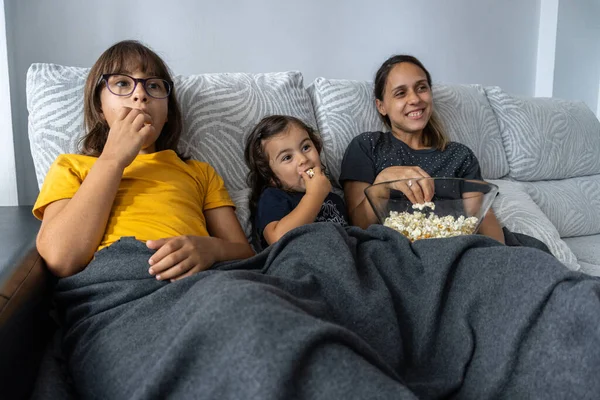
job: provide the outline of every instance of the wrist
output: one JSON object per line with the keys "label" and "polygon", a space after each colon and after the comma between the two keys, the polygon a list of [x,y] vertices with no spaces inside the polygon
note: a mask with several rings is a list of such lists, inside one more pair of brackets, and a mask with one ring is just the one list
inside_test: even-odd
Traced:
{"label": "wrist", "polygon": [[210,241],[209,246],[214,250],[210,252],[211,256],[211,265],[217,262],[224,261],[226,256],[227,249],[226,242],[222,239],[212,236],[207,237]]}
{"label": "wrist", "polygon": [[329,193],[330,192],[317,192],[313,191],[309,192],[307,191],[304,196],[313,201],[321,203],[323,202]]}
{"label": "wrist", "polygon": [[123,172],[126,166],[127,165],[123,165],[124,163],[118,161],[117,159],[108,157],[101,154],[95,164],[96,165],[102,165],[103,168],[107,168],[116,170],[117,171]]}

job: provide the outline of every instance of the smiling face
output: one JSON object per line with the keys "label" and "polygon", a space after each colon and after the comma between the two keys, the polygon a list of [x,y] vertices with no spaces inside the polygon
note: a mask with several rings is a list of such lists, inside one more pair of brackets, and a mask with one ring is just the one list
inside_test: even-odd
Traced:
{"label": "smiling face", "polygon": [[402,139],[409,135],[421,135],[433,112],[433,102],[431,89],[428,83],[426,73],[418,66],[408,62],[401,62],[391,69],[387,78],[382,100],[376,99],[377,110],[383,115],[389,117],[393,133]]}
{"label": "smiling face", "polygon": [[274,136],[270,137],[263,142],[264,151],[269,160],[269,166],[282,185],[284,189],[302,192],[306,190],[304,181],[300,173],[316,167],[321,167],[321,163],[318,151],[307,132],[295,124],[291,123],[286,130]]}
{"label": "smiling face", "polygon": [[[142,83],[138,83],[133,93],[127,96],[117,96],[110,92],[104,83],[100,95],[102,114],[109,126],[112,127],[117,118],[120,109],[124,107],[135,109],[139,109],[150,116],[155,130],[155,134],[149,137],[143,145],[140,154],[151,153],[156,150],[155,143],[159,136],[167,120],[168,108],[168,98],[158,99],[152,97],[147,94]],[[149,76],[138,69],[132,72],[123,71],[121,72],[135,78],[149,78]]]}

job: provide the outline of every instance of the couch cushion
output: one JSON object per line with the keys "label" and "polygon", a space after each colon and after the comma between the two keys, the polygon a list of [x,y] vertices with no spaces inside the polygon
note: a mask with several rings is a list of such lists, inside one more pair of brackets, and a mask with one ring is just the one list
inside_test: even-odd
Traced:
{"label": "couch cushion", "polygon": [[564,238],[564,240],[578,258],[578,261],[582,267],[582,271],[595,276],[600,276],[600,234],[595,235],[591,235],[576,237]]}
{"label": "couch cushion", "polygon": [[[247,170],[243,161],[243,153],[246,136],[262,117],[273,114],[285,114],[297,117],[316,128],[316,122],[310,100],[304,88],[302,75],[298,72],[256,74],[234,73],[210,74],[174,77],[175,92],[182,108],[184,127],[179,147],[181,151],[195,159],[205,161],[212,165],[222,177],[237,207],[236,212],[247,234],[250,233],[247,204],[248,191],[245,182]],[[40,187],[50,165],[59,154],[77,152],[78,139],[83,132],[83,88],[89,69],[47,64],[32,64],[27,75],[27,102],[29,113],[29,137],[38,183]]]}
{"label": "couch cushion", "polygon": [[499,186],[499,194],[493,204],[493,209],[501,225],[514,232],[526,234],[538,239],[547,245],[553,255],[571,270],[579,270],[580,268],[575,255],[560,237],[559,233],[552,223],[535,203],[525,190],[522,183],[503,180],[490,180],[489,182],[493,183]]}
{"label": "couch cushion", "polygon": [[531,197],[557,229],[561,237],[592,235],[600,233],[600,175],[551,181],[523,182],[523,186]]}
{"label": "couch cushion", "polygon": [[550,179],[559,179],[600,173],[600,122],[588,107],[582,102],[575,102],[551,98],[524,98],[512,96],[497,87],[487,87],[486,93],[497,116],[510,169],[509,176],[514,179],[522,181],[534,181]]}
{"label": "couch cushion", "polygon": [[508,174],[509,167],[496,118],[485,94],[484,88],[480,85],[434,85],[433,89],[435,108],[443,122],[450,139],[467,145],[476,155],[481,165],[482,174],[485,179],[498,179]]}
{"label": "couch cushion", "polygon": [[[341,163],[346,147],[355,136],[363,132],[370,131],[386,130],[378,115],[372,94],[373,86],[371,82],[317,78],[308,88],[315,110],[319,130],[324,140],[325,155],[332,177],[336,183],[339,177]],[[460,142],[470,147],[479,159],[484,178],[500,178],[508,173],[508,166],[497,121],[485,95],[484,89],[479,85],[434,85],[433,91],[436,108],[451,140]]]}
{"label": "couch cushion", "polygon": [[587,263],[582,261],[578,261],[581,267],[580,272],[581,272],[594,276],[600,276],[600,265]]}
{"label": "couch cushion", "polygon": [[346,149],[351,140],[360,133],[370,131],[379,131],[386,130],[375,107],[372,93],[373,87],[372,82],[318,78],[307,89],[312,101],[316,116],[318,129],[323,139],[324,147],[323,152],[330,176],[336,186],[341,187],[338,182],[343,156]]}

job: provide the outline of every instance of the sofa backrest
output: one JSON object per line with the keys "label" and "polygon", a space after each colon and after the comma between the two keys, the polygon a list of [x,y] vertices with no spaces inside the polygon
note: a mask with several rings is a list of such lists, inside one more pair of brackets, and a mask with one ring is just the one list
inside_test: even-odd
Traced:
{"label": "sofa backrest", "polygon": [[[212,165],[223,178],[232,198],[236,204],[236,213],[247,235],[250,236],[248,201],[249,190],[245,182],[247,170],[243,156],[245,139],[255,125],[265,116],[275,114],[285,114],[298,117],[310,126],[317,127],[311,102],[304,87],[302,74],[297,72],[255,74],[237,73],[209,74],[174,77],[175,92],[182,108],[184,128],[178,150],[195,159],[205,161]],[[51,164],[59,154],[77,152],[79,139],[83,133],[83,88],[89,69],[69,67],[51,64],[32,64],[27,75],[27,102],[29,114],[29,139],[38,182],[40,187]]]}
{"label": "sofa backrest", "polygon": [[510,169],[507,178],[524,182],[523,186],[531,197],[557,229],[561,237],[600,234],[600,122],[585,103],[554,98],[534,98],[513,96],[496,87],[488,87],[486,91],[491,105],[498,119],[502,138]]}
{"label": "sofa backrest", "polygon": [[582,102],[550,98],[519,97],[508,94],[498,87],[489,87],[485,90],[492,108],[497,118],[510,170],[508,174],[510,178],[521,181],[553,180],[600,174],[600,122],[590,109]]}
{"label": "sofa backrest", "polygon": [[[560,236],[574,236],[600,233],[600,214],[594,211],[600,208],[600,123],[585,104],[554,99],[521,98],[508,95],[496,87],[483,88],[479,85],[439,85],[433,86],[435,107],[451,139],[465,144],[472,149],[480,161],[484,179],[505,178],[527,182],[521,186],[556,227]],[[180,144],[180,150],[195,159],[209,162],[223,178],[236,206],[236,214],[250,238],[248,200],[249,190],[245,183],[247,170],[243,161],[243,149],[246,136],[260,119],[270,114],[289,114],[299,118],[320,131],[324,142],[322,158],[336,185],[344,152],[353,137],[363,132],[385,129],[375,109],[371,82],[317,78],[308,89],[304,88],[302,76],[298,71],[260,74],[210,74],[175,77],[176,93],[181,105],[184,118],[184,130]],[[83,88],[89,69],[48,64],[32,64],[27,75],[27,104],[29,112],[29,138],[38,182],[40,186],[49,167],[59,153],[76,153],[83,129]]]}

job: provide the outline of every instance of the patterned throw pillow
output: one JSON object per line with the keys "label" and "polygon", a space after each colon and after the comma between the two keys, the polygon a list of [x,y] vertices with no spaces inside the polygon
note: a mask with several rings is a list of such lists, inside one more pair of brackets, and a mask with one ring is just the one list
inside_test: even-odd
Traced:
{"label": "patterned throw pillow", "polygon": [[[372,82],[318,78],[308,88],[315,110],[319,130],[324,140],[326,160],[336,184],[339,177],[341,163],[346,147],[353,138],[363,132],[370,131],[387,130],[381,121],[375,106]],[[435,107],[451,140],[460,142],[471,148],[479,159],[484,177],[494,179],[505,176],[509,170],[500,132],[495,115],[486,97],[484,89],[479,85],[449,85],[435,84],[433,90]]]}
{"label": "patterned throw pillow", "polygon": [[562,179],[580,176],[600,174],[600,122],[591,110],[582,102],[575,102],[552,98],[528,98],[511,96],[498,87],[485,88],[491,105],[497,116],[510,169],[509,176],[514,179],[522,181],[535,181],[553,179]]}
{"label": "patterned throw pillow", "polygon": [[508,174],[509,167],[501,137],[498,122],[481,85],[440,85],[433,85],[434,105],[450,139],[461,143],[469,147],[479,160],[484,179],[498,179]]}
{"label": "patterned throw pillow", "polygon": [[600,175],[593,175],[559,180],[532,182],[524,182],[523,187],[557,229],[561,237],[568,237],[600,234]]}
{"label": "patterned throw pillow", "polygon": [[579,270],[580,266],[575,255],[561,238],[559,233],[551,222],[531,198],[526,191],[522,183],[504,180],[489,180],[489,182],[499,186],[499,194],[493,204],[493,210],[498,219],[501,224],[511,231],[528,235],[536,238],[546,244],[555,257],[571,270]]}
{"label": "patterned throw pillow", "polygon": [[[178,150],[195,159],[207,162],[212,165],[223,178],[232,198],[237,206],[236,213],[247,235],[250,236],[249,211],[247,206],[249,190],[245,182],[247,170],[243,161],[245,139],[253,127],[265,116],[275,114],[285,114],[297,117],[311,126],[317,127],[310,99],[304,88],[302,75],[298,72],[283,72],[257,74],[231,73],[178,76],[174,78],[175,91],[182,108],[184,123],[184,129]],[[29,137],[38,183],[40,187],[50,165],[59,154],[77,152],[78,141],[83,132],[83,88],[89,69],[47,64],[32,64],[27,75],[27,102],[29,114]]]}
{"label": "patterned throw pillow", "polygon": [[341,188],[338,181],[341,171],[341,164],[346,149],[351,140],[361,133],[369,131],[383,131],[385,128],[375,107],[372,93],[373,87],[371,82],[363,81],[341,80],[317,78],[307,89],[312,101],[316,116],[319,131],[323,139],[324,149],[323,153],[327,164],[330,176],[337,187]]}

